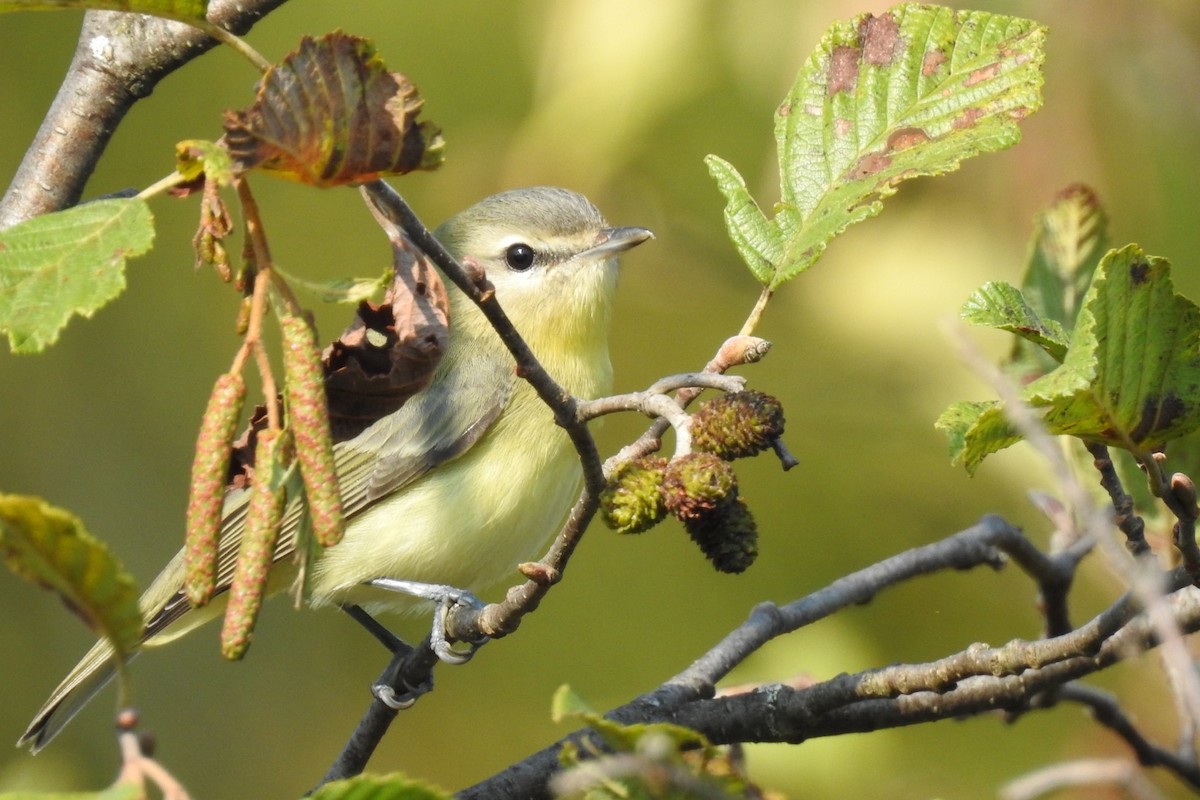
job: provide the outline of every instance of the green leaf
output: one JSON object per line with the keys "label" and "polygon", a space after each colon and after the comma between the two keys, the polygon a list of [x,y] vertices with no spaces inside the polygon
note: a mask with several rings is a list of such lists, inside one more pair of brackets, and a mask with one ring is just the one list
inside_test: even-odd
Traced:
{"label": "green leaf", "polygon": [[562,685],[555,693],[552,699],[552,719],[556,722],[574,722],[587,725],[595,730],[608,745],[618,751],[633,751],[639,740],[648,733],[664,734],[678,746],[709,746],[705,737],[697,731],[681,726],[668,723],[641,723],[625,725],[610,720],[594,710],[576,693],[568,685]]}
{"label": "green leaf", "polygon": [[207,0],[0,0],[0,13],[13,11],[73,9],[94,9],[142,13],[182,20],[193,19],[202,19],[206,16]]}
{"label": "green leaf", "polygon": [[54,343],[72,315],[88,317],[123,291],[125,261],[150,249],[154,237],[153,218],[146,203],[138,198],[101,200],[32,219],[0,232],[0,331],[6,334],[14,353],[35,353]]}
{"label": "green leaf", "polygon": [[1090,285],[1097,266],[1108,247],[1107,232],[1107,217],[1096,194],[1088,187],[1077,184],[1069,187],[1058,194],[1051,206],[1039,215],[1036,222],[1027,269],[1022,285],[1022,294],[1039,315],[1058,321],[1067,331],[1073,328],[1084,296]]}
{"label": "green leaf", "polygon": [[1167,260],[1146,255],[1137,245],[1109,252],[1100,263],[1081,310],[1066,357],[1059,368],[1028,385],[1023,396],[1033,406],[1045,409],[1044,422],[1052,433],[1067,434],[1140,453],[1153,450],[1200,427],[1200,309],[1189,300],[1174,293]]}
{"label": "green leaf", "polygon": [[973,475],[979,465],[986,456],[1019,442],[1021,438],[1007,421],[999,403],[995,401],[979,402],[960,402],[952,404],[936,421],[935,427],[948,435],[952,463],[962,463],[969,474]]}
{"label": "green leaf", "polygon": [[989,326],[1010,332],[1040,347],[1057,361],[1061,362],[1067,350],[1068,338],[1061,325],[1053,319],[1043,319],[1028,303],[1021,292],[1007,282],[988,282],[969,297],[959,314],[964,320],[973,324]]}
{"label": "green leaf", "polygon": [[311,294],[322,302],[333,303],[358,303],[364,300],[369,300],[385,287],[394,274],[390,268],[379,276],[373,278],[363,277],[348,277],[331,279],[326,281],[313,281],[285,272],[275,264],[274,269],[291,285]]}
{"label": "green leaf", "polygon": [[777,112],[775,129],[779,156],[782,203],[770,222],[750,210],[753,204],[732,167],[709,160],[709,167],[728,202],[726,218],[731,237],[756,277],[772,290],[814,264],[832,239],[854,223],[878,214],[885,199],[904,179],[953,171],[964,158],[1009,147],[1020,139],[1019,122],[1040,107],[1045,29],[1031,21],[980,12],[960,12],[936,6],[905,4],[876,16],[868,14],[830,27]]}
{"label": "green leaf", "polygon": [[732,165],[715,155],[708,155],[705,160],[710,172],[726,200],[725,217],[727,228],[733,241],[757,280],[763,284],[769,284],[774,273],[774,266],[782,259],[784,246],[782,237],[777,227],[767,219],[749,193],[743,178]]}
{"label": "green leaf", "polygon": [[346,779],[327,783],[309,795],[309,800],[451,800],[452,795],[431,787],[424,783],[410,779],[398,772],[383,776],[361,775]]}
{"label": "green leaf", "polygon": [[195,181],[204,176],[223,187],[231,185],[234,178],[234,171],[232,159],[227,150],[218,143],[206,140],[184,140],[176,143],[176,170],[188,181]]}
{"label": "green leaf", "polygon": [[[1101,257],[1107,248],[1107,217],[1095,193],[1086,186],[1073,185],[1059,193],[1050,207],[1038,215],[1021,292],[1029,306],[1043,319],[1057,321],[1067,332],[1073,329],[1082,302]],[[1052,358],[1041,348],[1024,341],[1015,341],[1007,366],[1008,371],[1025,384],[1055,369],[1062,359],[1061,355]]]}
{"label": "green leaf", "polygon": [[25,579],[57,593],[69,607],[83,618],[96,633],[108,639],[119,654],[129,653],[140,641],[144,624],[138,604],[139,592],[134,582],[104,544],[90,535],[76,516],[49,505],[39,498],[16,495],[0,495],[0,553],[11,570]]}

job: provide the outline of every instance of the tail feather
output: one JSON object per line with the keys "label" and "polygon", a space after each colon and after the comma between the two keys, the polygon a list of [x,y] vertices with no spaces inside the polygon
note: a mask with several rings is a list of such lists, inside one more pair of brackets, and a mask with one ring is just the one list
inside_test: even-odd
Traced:
{"label": "tail feather", "polygon": [[93,646],[79,663],[54,691],[36,715],[17,743],[18,747],[27,746],[35,753],[48,744],[69,721],[89,702],[92,697],[111,681],[116,672],[113,647],[104,639]]}

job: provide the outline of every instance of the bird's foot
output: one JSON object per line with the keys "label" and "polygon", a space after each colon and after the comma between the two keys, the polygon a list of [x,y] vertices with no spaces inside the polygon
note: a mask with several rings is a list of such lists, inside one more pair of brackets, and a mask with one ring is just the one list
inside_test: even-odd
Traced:
{"label": "bird's foot", "polygon": [[485,604],[471,593],[452,586],[386,578],[370,580],[369,585],[390,591],[399,592],[435,602],[436,608],[430,637],[431,647],[440,660],[447,664],[458,665],[466,663],[482,645],[488,641],[487,637],[475,642],[469,642],[465,650],[456,650],[446,637],[445,621],[449,610],[456,606],[473,609],[483,608]]}

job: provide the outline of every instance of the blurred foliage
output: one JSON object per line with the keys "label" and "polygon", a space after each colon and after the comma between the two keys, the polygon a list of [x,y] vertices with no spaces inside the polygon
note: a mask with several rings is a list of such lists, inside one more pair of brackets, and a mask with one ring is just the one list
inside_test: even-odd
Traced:
{"label": "blurred foliage", "polygon": [[[1173,260],[1178,292],[1199,295],[1200,195],[1195,186],[1200,106],[1200,6],[1190,0],[1114,0],[1103,7],[1024,0],[954,1],[949,5],[1030,17],[1050,27],[1044,109],[1027,121],[1019,147],[967,163],[956,175],[912,184],[882,215],[835,241],[819,266],[780,292],[758,332],[776,343],[768,359],[743,372],[788,409],[788,444],[802,464],[785,475],[766,458],[739,467],[741,490],[759,522],[761,557],[744,576],[715,575],[673,520],[642,537],[618,537],[595,525],[565,582],[512,639],[488,646],[467,668],[439,670],[437,692],[402,717],[374,757],[373,771],[401,770],[451,789],[470,784],[560,736],[545,709],[556,686],[567,681],[602,709],[673,675],[764,599],[789,600],[905,547],[943,537],[994,510],[1044,536],[1048,528],[1022,497],[1029,486],[1050,486],[1038,462],[1021,447],[999,455],[973,481],[949,465],[933,419],[952,399],[983,394],[938,331],[973,290],[988,280],[1019,281],[1034,217],[1062,187],[1080,180],[1096,188],[1111,216],[1111,236]],[[413,79],[445,133],[447,162],[439,174],[407,176],[403,189],[430,224],[498,189],[540,183],[565,185],[589,195],[615,224],[645,225],[659,238],[626,259],[613,340],[618,389],[641,388],[662,374],[700,367],[744,318],[758,291],[725,235],[722,206],[701,159],[715,152],[738,166],[756,197],[768,205],[777,179],[771,114],[829,22],[888,7],[883,2],[526,0],[509,4],[376,2],[290,3],[248,36],[271,59],[293,48],[301,35],[338,28],[372,37],[388,64]],[[192,273],[195,206],[163,204],[158,249],[129,266],[129,293],[91,320],[71,322],[53,351],[33,359],[0,354],[0,489],[41,495],[77,514],[145,581],[180,545],[191,447],[211,380],[224,369],[233,340],[234,302],[209,272]],[[267,604],[253,654],[238,666],[221,663],[214,630],[138,660],[133,669],[145,724],[157,732],[160,755],[198,797],[300,795],[321,775],[359,716],[384,658],[377,645],[336,613],[298,613],[279,602]],[[1124,748],[1069,707],[1006,724],[994,718],[747,751],[753,779],[796,796],[981,797],[1015,775],[1068,756],[1123,754]],[[907,659],[928,660],[971,643],[1034,636],[1040,628],[1031,586],[1012,571],[938,576],[904,587],[763,650],[731,682],[787,679],[799,670],[821,677]],[[129,115],[88,189],[91,196],[149,183],[172,169],[176,140],[217,136],[223,109],[244,106],[256,78],[235,53],[213,52],[168,79]],[[262,181],[254,186],[281,266],[315,280],[374,273],[388,264],[389,247],[355,196]],[[0,578],[0,640],[7,643],[0,728],[14,740],[44,696],[91,642],[56,604],[14,580]],[[37,126],[75,44],[78,13],[7,15],[0,23],[0,91],[7,121],[0,129],[0,174],[6,184]],[[116,760],[108,699],[100,699],[39,757],[0,752],[0,789],[106,785]],[[1153,657],[1101,679],[1124,695],[1151,735],[1169,736],[1174,720]],[[1072,611],[1084,620],[1111,599],[1115,587],[1099,561],[1090,565]],[[643,419],[608,420],[600,437],[607,453],[644,428]],[[329,306],[317,315],[324,339],[342,329],[347,311]],[[998,357],[1008,348],[1007,335],[979,333],[976,339]]]}

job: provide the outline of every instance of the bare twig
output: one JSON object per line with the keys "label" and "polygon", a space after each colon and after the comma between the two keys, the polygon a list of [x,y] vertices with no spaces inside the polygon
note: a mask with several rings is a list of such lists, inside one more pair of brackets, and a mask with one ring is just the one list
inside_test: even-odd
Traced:
{"label": "bare twig", "polygon": [[1154,744],[1141,733],[1133,722],[1120,706],[1116,698],[1107,692],[1079,683],[1070,683],[1058,690],[1055,695],[1057,700],[1074,702],[1087,706],[1096,721],[1108,728],[1123,739],[1133,751],[1142,766],[1160,766],[1170,771],[1195,789],[1200,789],[1200,767],[1194,750],[1185,755],[1174,753]]}
{"label": "bare twig", "polygon": [[1107,448],[1100,443],[1085,443],[1085,447],[1092,456],[1094,465],[1100,474],[1100,483],[1111,499],[1115,513],[1114,522],[1126,537],[1126,547],[1133,556],[1142,556],[1152,552],[1144,536],[1145,525],[1143,519],[1135,513],[1133,499],[1125,490]]}
{"label": "bare twig", "polygon": [[1159,800],[1163,797],[1138,770],[1136,765],[1124,759],[1081,759],[1049,766],[1010,782],[1000,789],[1000,800],[1029,800],[1059,792],[1064,789],[1095,786],[1116,786],[1122,790],[1122,796],[1135,800]]}

